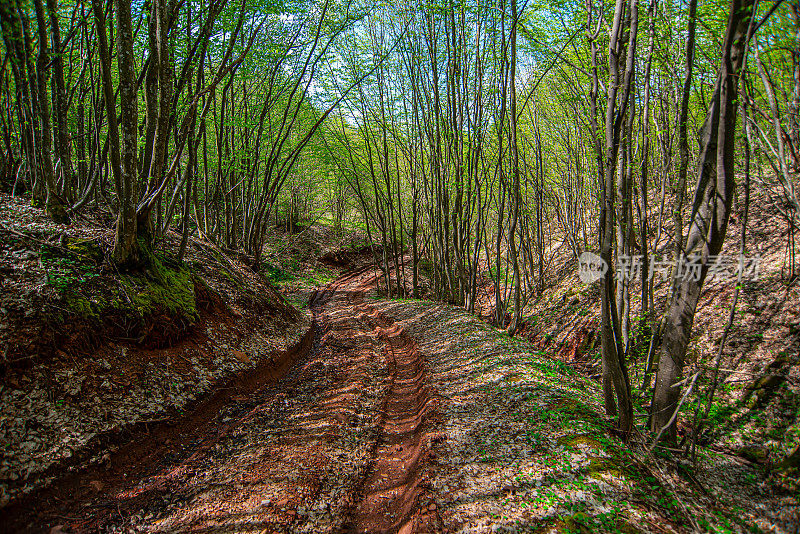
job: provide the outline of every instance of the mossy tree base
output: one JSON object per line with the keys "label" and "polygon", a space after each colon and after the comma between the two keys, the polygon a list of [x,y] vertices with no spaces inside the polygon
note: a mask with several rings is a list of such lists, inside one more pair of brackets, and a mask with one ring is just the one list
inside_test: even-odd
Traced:
{"label": "mossy tree base", "polygon": [[127,340],[153,348],[170,346],[183,337],[199,319],[197,291],[198,286],[202,286],[202,293],[207,294],[209,290],[191,269],[166,255],[150,251],[138,244],[142,253],[139,269],[122,272],[105,262],[105,254],[96,242],[84,240],[67,240],[64,247],[50,247],[43,252],[42,259],[48,269],[48,282],[62,295],[62,301],[49,320],[57,324],[64,325],[81,321],[105,337]]}

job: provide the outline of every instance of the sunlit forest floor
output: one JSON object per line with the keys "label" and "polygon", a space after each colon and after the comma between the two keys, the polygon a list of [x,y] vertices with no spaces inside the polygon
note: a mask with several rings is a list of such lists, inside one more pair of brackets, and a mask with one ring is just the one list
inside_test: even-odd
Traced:
{"label": "sunlit forest floor", "polygon": [[[765,194],[760,192],[751,201],[745,239],[745,257],[760,257],[757,276],[743,279],[732,324],[720,361],[721,381],[709,411],[710,424],[700,439],[710,453],[727,455],[735,461],[751,462],[764,468],[780,463],[800,445],[800,287],[792,280],[787,258],[787,243],[790,238],[787,221],[774,217]],[[600,298],[596,285],[584,285],[577,280],[573,261],[565,247],[555,251],[546,290],[529,304],[522,333],[539,350],[565,363],[582,374],[600,378],[599,312]],[[679,434],[688,440],[699,397],[705,408],[716,354],[731,307],[736,281],[735,277],[708,280],[695,317],[685,377],[705,369],[699,379],[693,396],[683,405]],[[630,370],[637,410],[644,419],[650,399],[641,392],[649,345],[643,333],[638,295],[641,290],[638,283],[631,286],[632,306],[630,317],[632,328]],[[730,236],[720,255],[735,259],[739,257],[742,214],[735,211],[731,221]],[[655,277],[655,310],[664,310],[668,300],[669,282]],[[797,490],[796,477],[785,477],[786,471],[770,470],[772,481],[791,493]],[[671,225],[667,225],[656,247],[657,254],[668,256]]]}
{"label": "sunlit forest floor", "polygon": [[[101,257],[111,235],[96,231],[97,220],[68,226],[49,224],[40,211],[20,201],[3,198],[12,215],[3,219],[3,340],[7,348],[0,402],[3,411],[3,531],[90,532],[693,532],[798,531],[795,479],[775,467],[796,436],[796,359],[788,358],[778,373],[767,356],[793,350],[796,293],[778,288],[772,244],[762,241],[766,268],[759,282],[744,288],[742,320],[736,326],[730,356],[752,373],[744,381],[733,375],[717,401],[717,427],[700,446],[696,466],[675,451],[649,448],[645,434],[623,443],[609,431],[613,422],[603,414],[596,368],[596,299],[589,286],[578,287],[568,254],[559,249],[554,271],[562,273],[526,312],[526,328],[515,338],[456,307],[422,300],[382,298],[369,247],[357,231],[338,233],[325,224],[276,232],[266,252],[262,278],[245,265],[249,259],[194,240],[184,267],[169,259],[177,238],[167,234],[155,267],[138,279],[108,271]],[[711,287],[698,322],[698,346],[713,338],[731,290]],[[765,370],[786,377],[746,392]],[[636,360],[631,363],[634,386],[640,378]],[[637,410],[643,418],[646,399],[637,399]]]}

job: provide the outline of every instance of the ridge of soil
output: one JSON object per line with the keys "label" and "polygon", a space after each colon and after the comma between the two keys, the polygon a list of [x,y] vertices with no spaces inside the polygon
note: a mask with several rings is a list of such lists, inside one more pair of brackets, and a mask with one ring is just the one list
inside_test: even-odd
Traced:
{"label": "ridge of soil", "polygon": [[87,218],[68,225],[55,223],[40,209],[31,206],[22,199],[0,195],[4,208],[0,220],[0,398],[0,509],[68,472],[85,464],[105,463],[106,450],[160,423],[175,419],[226,384],[233,375],[243,376],[300,342],[310,326],[310,318],[294,309],[260,274],[252,270],[240,256],[232,260],[217,246],[199,239],[190,239],[182,263],[175,260],[181,236],[168,232],[144,268],[120,274],[107,259],[113,243],[113,231],[103,213],[87,213]]}
{"label": "ridge of soil", "polygon": [[764,474],[758,466],[727,455],[703,453],[696,470],[654,457],[637,440],[625,445],[609,432],[614,422],[599,412],[602,402],[598,384],[521,338],[511,338],[461,309],[429,302],[400,300],[375,302],[374,307],[400,324],[425,357],[430,383],[442,400],[438,410],[443,422],[440,430],[444,439],[434,441],[425,483],[441,519],[442,532],[554,532],[746,532],[765,531],[789,534],[800,529],[797,495],[764,483]]}
{"label": "ridge of soil", "polygon": [[440,419],[436,411],[437,395],[428,382],[425,364],[415,342],[397,322],[372,306],[364,304],[364,296],[375,279],[374,275],[360,281],[347,296],[352,306],[363,309],[357,317],[375,332],[384,345],[383,354],[388,372],[386,394],[378,410],[379,435],[374,448],[367,475],[359,486],[358,499],[347,522],[342,527],[344,531],[365,532],[433,532],[439,524],[435,505],[420,506],[427,496],[423,481],[430,452],[431,442],[438,438],[435,429]]}
{"label": "ridge of soil", "polygon": [[314,296],[311,305],[315,326],[302,345],[277,371],[267,365],[261,373],[249,373],[234,390],[222,390],[200,405],[191,416],[162,423],[140,433],[102,465],[93,466],[32,495],[7,510],[11,519],[0,530],[42,532],[55,528],[60,532],[173,531],[243,531],[245,524],[270,532],[427,532],[438,530],[437,512],[425,487],[430,447],[435,438],[437,396],[426,383],[425,364],[413,341],[392,319],[376,311],[364,297],[376,277],[369,268],[342,277]]}

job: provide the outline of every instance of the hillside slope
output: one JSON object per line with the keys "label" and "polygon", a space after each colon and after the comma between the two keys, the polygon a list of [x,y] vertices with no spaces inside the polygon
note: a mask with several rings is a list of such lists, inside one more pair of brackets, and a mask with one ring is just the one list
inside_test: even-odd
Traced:
{"label": "hillside slope", "polygon": [[[735,315],[720,362],[720,386],[716,391],[701,443],[722,454],[729,454],[738,461],[753,462],[762,466],[788,491],[796,491],[798,484],[797,464],[793,469],[770,469],[779,465],[800,446],[800,288],[797,276],[791,277],[787,244],[792,237],[786,220],[776,218],[773,198],[759,191],[751,201],[746,232],[745,257],[760,259],[757,275],[743,279]],[[599,283],[587,285],[579,281],[577,262],[567,246],[556,242],[546,290],[526,308],[522,334],[542,350],[595,378],[600,376],[599,332],[600,316]],[[730,311],[736,282],[735,278],[714,278],[705,283],[695,318],[684,377],[702,371],[694,390],[705,403],[713,372],[713,364]],[[628,362],[637,407],[642,418],[650,400],[642,387],[649,339],[641,334],[641,285],[638,281],[631,286],[631,348]],[[721,254],[738,259],[743,217],[742,201],[737,199],[726,242]],[[658,276],[654,277],[656,322],[667,307],[669,283]],[[682,437],[691,433],[691,423],[699,396],[694,395],[685,403],[679,430]],[[659,259],[671,257],[671,226],[667,224],[655,248]]]}
{"label": "hillside slope", "polygon": [[607,433],[611,421],[600,414],[598,385],[518,338],[512,339],[456,307],[420,301],[388,301],[379,298],[372,268],[351,270],[317,292],[310,305],[316,326],[313,344],[278,381],[230,399],[203,426],[152,449],[144,459],[93,470],[77,478],[89,489],[55,488],[27,508],[17,507],[1,530],[80,532],[448,532],[475,533],[512,532],[743,532],[751,530],[797,531],[796,510],[786,497],[760,493],[750,479],[759,475],[748,465],[724,465],[728,479],[705,478],[700,482]]}
{"label": "hillside slope", "polygon": [[0,364],[0,442],[4,443],[0,468],[0,505],[43,485],[70,466],[107,461],[117,442],[129,440],[138,429],[148,428],[179,415],[232,378],[270,364],[272,358],[299,345],[309,330],[310,319],[293,308],[265,279],[207,242],[191,239],[183,264],[175,260],[180,237],[169,232],[148,257],[148,266],[139,272],[119,273],[107,259],[113,242],[112,222],[100,214],[65,225],[55,224],[22,199],[3,196],[0,226]]}

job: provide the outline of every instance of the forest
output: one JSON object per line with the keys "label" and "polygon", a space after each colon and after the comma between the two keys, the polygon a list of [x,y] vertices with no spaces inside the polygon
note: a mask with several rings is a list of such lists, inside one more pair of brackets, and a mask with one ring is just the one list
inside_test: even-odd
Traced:
{"label": "forest", "polygon": [[[299,532],[491,532],[532,531],[595,532],[796,532],[800,434],[800,262],[797,257],[800,159],[800,0],[535,0],[365,2],[350,0],[0,0],[0,188],[2,389],[4,458],[0,502],[15,519],[0,530],[66,532],[116,531],[248,530],[232,511],[255,499],[268,509],[258,529]],[[608,505],[611,496],[577,506],[573,487],[529,517],[501,507],[495,516],[440,497],[463,483],[431,483],[443,457],[455,456],[454,440],[482,458],[515,442],[511,436],[491,446],[457,433],[458,424],[479,427],[487,420],[460,421],[449,409],[472,402],[457,392],[448,365],[491,390],[490,367],[479,373],[464,355],[494,351],[460,344],[479,331],[500,354],[528,354],[555,376],[515,368],[530,356],[516,356],[504,378],[509,392],[490,402],[529,418],[519,424],[532,450],[550,445],[587,455],[588,479],[603,459],[585,452],[606,442],[667,500],[639,506],[639,519]],[[356,481],[328,496],[326,484],[267,498],[213,496],[231,514],[186,511],[201,490],[164,486],[183,500],[145,516],[146,506],[124,494],[123,470],[142,469],[184,436],[245,419],[243,406],[261,406],[300,446],[280,445],[288,465],[301,464],[331,442],[310,433],[315,416],[328,419],[361,471],[318,475]],[[121,399],[151,371],[154,386],[141,385],[140,401],[171,380],[172,364],[185,381],[169,406],[128,413],[113,409],[65,455],[57,437],[84,415],[112,399]],[[38,387],[49,418],[32,426],[20,403]],[[556,432],[550,441],[540,433],[590,420],[603,440]],[[508,402],[533,402],[545,384],[565,400],[527,409]],[[140,453],[125,447],[154,433],[163,441]],[[741,492],[715,474],[735,464]],[[343,508],[314,515],[322,494]],[[241,380],[224,401],[209,400],[231,380]],[[383,497],[385,479],[405,489],[402,497]],[[111,512],[87,513],[88,492]],[[251,457],[271,438],[247,440]],[[120,461],[97,471],[107,449]],[[221,473],[224,468],[192,465],[193,472]],[[358,355],[376,350],[374,369]],[[63,487],[79,488],[61,505]],[[196,457],[185,451],[170,469]],[[520,459],[489,460],[498,469]]]}

